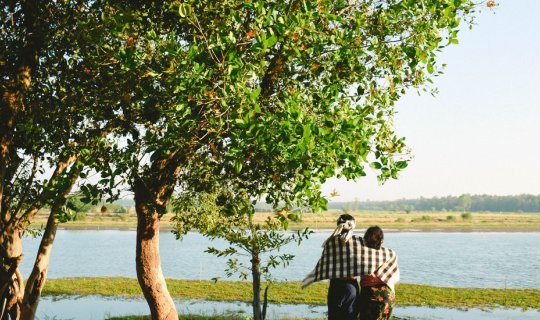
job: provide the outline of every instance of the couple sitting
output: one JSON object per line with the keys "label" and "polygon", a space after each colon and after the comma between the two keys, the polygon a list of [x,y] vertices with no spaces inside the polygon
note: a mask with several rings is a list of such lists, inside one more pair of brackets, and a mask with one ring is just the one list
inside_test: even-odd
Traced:
{"label": "couple sitting", "polygon": [[[385,320],[389,319],[395,299],[394,288],[400,277],[395,251],[382,247],[384,235],[382,230],[377,226],[368,228],[363,238],[352,235],[356,224],[352,215],[344,214],[339,217],[336,230],[323,244],[323,253],[315,268],[303,281],[303,288],[316,281],[331,279],[328,294],[328,320]],[[361,292],[355,277],[360,276]]]}

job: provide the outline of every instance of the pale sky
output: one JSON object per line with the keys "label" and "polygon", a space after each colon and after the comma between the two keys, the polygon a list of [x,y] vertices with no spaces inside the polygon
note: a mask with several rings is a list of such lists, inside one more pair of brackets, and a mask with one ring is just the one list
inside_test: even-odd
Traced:
{"label": "pale sky", "polygon": [[327,195],[334,189],[340,194],[331,201],[378,200],[455,195],[466,193],[477,194],[512,195],[526,193],[540,195],[540,17],[540,0],[501,0],[494,13],[486,9],[480,13],[472,30],[465,28],[460,32],[459,44],[448,48],[439,56],[439,61],[447,64],[444,74],[434,80],[439,92],[436,97],[426,94],[419,96],[412,91],[397,104],[396,131],[405,138],[415,157],[401,174],[399,180],[391,180],[380,187],[373,173],[357,182],[333,179],[324,185],[323,190]]}

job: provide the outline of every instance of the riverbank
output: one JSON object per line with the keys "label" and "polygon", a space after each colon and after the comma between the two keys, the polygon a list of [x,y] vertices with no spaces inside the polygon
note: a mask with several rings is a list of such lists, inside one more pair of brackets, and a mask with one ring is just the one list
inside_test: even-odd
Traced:
{"label": "riverbank", "polygon": [[[398,284],[396,291],[399,306],[420,306],[458,308],[494,308],[499,307],[510,308],[533,309],[540,310],[540,290],[534,289],[486,289],[441,287],[411,284]],[[140,288],[136,279],[120,277],[103,277],[99,278],[72,278],[48,279],[44,289],[43,296],[58,296],[73,295],[84,296],[95,295],[125,297],[141,297]],[[215,301],[251,301],[251,283],[242,281],[219,281],[215,283],[209,280],[187,280],[167,279],[167,286],[173,298],[184,299],[197,299]],[[292,304],[326,305],[327,283],[316,283],[303,290],[300,286],[300,282],[276,282],[271,284],[268,296],[269,302],[279,304],[285,303]]]}
{"label": "riverbank", "polygon": [[[390,232],[395,231],[417,231],[472,232],[476,231],[487,232],[540,232],[540,213],[498,213],[488,212],[463,214],[454,212],[411,212],[367,211],[350,212],[356,219],[359,230],[372,225],[378,225]],[[60,224],[59,229],[76,230],[80,229],[113,230],[128,230],[136,228],[136,217],[131,209],[130,213],[120,214],[95,214],[77,215],[77,220]],[[308,227],[315,230],[322,229],[333,229],[338,216],[344,212],[340,211],[327,211],[320,213],[303,213],[299,222],[290,222],[289,228],[294,230]],[[174,214],[168,213],[162,219],[161,230],[171,230],[175,225],[170,221]],[[45,225],[48,213],[42,212],[33,223],[34,228]],[[275,215],[271,213],[256,213],[255,221],[263,222],[267,217]]]}

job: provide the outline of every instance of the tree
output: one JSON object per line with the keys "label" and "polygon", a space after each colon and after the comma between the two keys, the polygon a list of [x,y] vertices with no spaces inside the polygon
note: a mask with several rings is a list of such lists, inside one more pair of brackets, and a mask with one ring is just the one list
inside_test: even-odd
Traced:
{"label": "tree", "polygon": [[[41,131],[32,126],[32,120],[36,119],[37,110],[31,105],[27,104],[26,98],[45,48],[49,47],[51,38],[56,34],[63,19],[55,20],[53,18],[66,18],[62,10],[63,4],[55,4],[36,1],[11,1],[0,6],[1,27],[0,42],[3,49],[0,56],[0,77],[2,81],[0,85],[0,219],[0,304],[0,317],[7,318],[8,314],[15,319],[19,318],[24,289],[22,277],[17,268],[22,258],[22,234],[28,222],[39,209],[42,197],[48,189],[43,187],[43,180],[37,181],[41,169],[40,164],[45,157],[42,149],[44,142],[35,138]],[[56,184],[66,168],[73,164],[75,159],[58,157],[58,169],[47,184],[51,185]]]}
{"label": "tree", "polygon": [[[302,240],[307,239],[312,232],[307,229],[288,234],[283,232],[287,225],[289,219],[298,220],[298,213],[289,213],[284,210],[278,213],[275,218],[270,218],[260,223],[254,222],[255,208],[252,202],[231,190],[220,189],[217,194],[199,193],[194,197],[185,197],[174,199],[177,204],[174,220],[176,225],[174,232],[180,240],[188,231],[194,228],[212,240],[219,238],[226,240],[230,247],[220,249],[210,246],[206,252],[221,257],[228,257],[226,275],[230,277],[236,274],[242,279],[246,280],[250,275],[253,287],[253,316],[255,320],[264,320],[266,316],[268,291],[270,287],[269,282],[264,290],[264,297],[261,303],[261,279],[271,282],[273,278],[271,270],[280,266],[286,267],[295,256],[288,254],[279,253],[280,249],[288,244],[293,243],[301,244]],[[238,259],[244,257],[249,258],[249,263]],[[235,199],[234,203],[230,200],[224,201],[224,199]]]}
{"label": "tree", "polygon": [[470,194],[463,194],[458,198],[458,202],[457,209],[461,211],[466,212],[470,210],[472,203],[471,197]]}
{"label": "tree", "polygon": [[234,186],[238,193],[249,199],[262,197],[276,208],[283,202],[287,209],[295,205],[323,208],[327,203],[320,193],[320,186],[328,178],[336,175],[352,180],[365,175],[366,163],[378,173],[380,180],[395,178],[408,162],[404,140],[394,133],[392,123],[395,103],[408,88],[421,88],[440,72],[436,59],[437,51],[456,41],[460,20],[472,16],[472,1],[435,0],[424,2],[407,0],[329,1],[234,1],[223,3],[212,1],[166,1],[160,4],[137,1],[128,4],[112,1],[103,16],[117,54],[109,60],[121,63],[115,74],[120,92],[114,114],[123,116],[130,125],[114,159],[115,170],[121,171],[134,194],[138,219],[136,259],[138,279],[154,319],[176,319],[176,311],[163,277],[159,256],[159,222],[175,192],[196,195],[202,192],[211,192],[220,186]]}
{"label": "tree", "polygon": [[[45,281],[50,254],[58,222],[65,219],[63,206],[77,179],[93,166],[100,165],[100,157],[106,154],[105,136],[116,127],[115,119],[104,104],[100,104],[108,94],[94,94],[103,88],[110,91],[101,81],[107,80],[106,75],[94,79],[91,74],[92,69],[106,63],[95,52],[96,41],[88,41],[93,38],[88,23],[101,13],[97,4],[89,5],[82,1],[42,2],[37,1],[12,1],[0,7],[1,28],[0,41],[5,49],[0,57],[0,75],[4,81],[0,87],[2,99],[0,106],[0,136],[2,151],[0,158],[0,280],[0,301],[2,317],[32,319],[35,314],[39,297]],[[22,244],[21,237],[38,211],[45,206],[51,207],[51,211],[33,269],[25,288],[18,266],[22,257]],[[90,47],[93,55],[88,55]]]}

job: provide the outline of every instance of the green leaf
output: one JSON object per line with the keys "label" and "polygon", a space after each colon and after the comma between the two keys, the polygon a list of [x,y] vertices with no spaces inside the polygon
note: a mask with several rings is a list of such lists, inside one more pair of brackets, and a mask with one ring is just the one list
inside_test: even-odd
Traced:
{"label": "green leaf", "polygon": [[276,37],[274,36],[270,36],[272,37],[267,38],[265,42],[265,47],[268,48],[269,48],[275,45],[277,42],[278,41]]}
{"label": "green leaf", "polygon": [[382,164],[378,162],[372,162],[371,164],[370,162],[370,167],[374,169],[380,169],[382,168]]}
{"label": "green leaf", "polygon": [[252,101],[256,101],[259,96],[261,92],[261,87],[259,87],[257,88],[250,93],[250,98]]}
{"label": "green leaf", "polygon": [[397,161],[396,164],[396,168],[400,169],[404,169],[408,166],[408,162],[406,161]]}
{"label": "green leaf", "polygon": [[178,12],[181,18],[182,17],[186,17],[192,14],[192,9],[190,5],[186,3],[180,3],[178,8]]}

